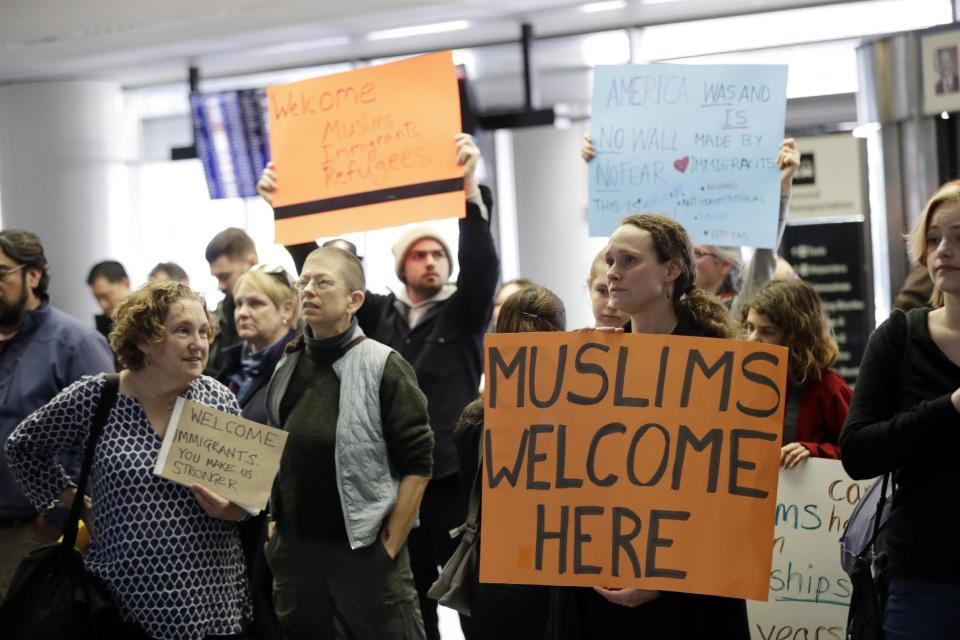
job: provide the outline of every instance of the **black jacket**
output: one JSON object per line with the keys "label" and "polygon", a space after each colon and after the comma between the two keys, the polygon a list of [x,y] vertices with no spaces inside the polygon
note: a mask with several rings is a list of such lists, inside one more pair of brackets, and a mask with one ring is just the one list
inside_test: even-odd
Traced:
{"label": "black jacket", "polygon": [[[225,296],[212,314],[216,320],[217,328],[216,334],[210,346],[207,368],[204,372],[205,375],[219,379],[219,374],[228,364],[226,351],[231,347],[242,343],[237,333],[234,316],[235,310],[235,302],[231,296]],[[239,353],[237,357],[239,363]]]}
{"label": "black jacket", "polygon": [[[499,274],[499,261],[488,221],[483,219],[479,207],[468,201],[466,217],[459,220],[459,271],[456,293],[432,307],[411,331],[406,318],[406,306],[393,295],[367,294],[366,301],[357,314],[359,324],[366,335],[397,350],[414,368],[421,389],[427,398],[430,422],[435,438],[433,478],[448,477],[458,471],[459,465],[453,439],[454,426],[463,408],[476,396],[483,367],[482,351],[483,335],[488,324]],[[489,189],[481,186],[481,194],[489,212],[493,208]]]}
{"label": "black jacket", "polygon": [[[299,332],[290,330],[279,343],[273,346],[265,359],[260,373],[242,395],[238,395],[237,399],[241,409],[241,415],[246,418],[264,424],[268,424],[266,408],[266,395],[267,385],[278,362],[282,356],[286,346]],[[239,342],[223,350],[221,354],[224,365],[217,373],[216,379],[229,386],[230,376],[239,371],[242,367],[241,359],[243,342]]]}

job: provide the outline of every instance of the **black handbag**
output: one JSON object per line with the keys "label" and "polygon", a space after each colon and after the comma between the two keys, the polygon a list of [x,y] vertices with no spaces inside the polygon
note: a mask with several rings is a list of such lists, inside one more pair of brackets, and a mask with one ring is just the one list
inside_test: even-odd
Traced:
{"label": "black handbag", "polygon": [[60,543],[39,548],[26,556],[18,566],[0,610],[0,637],[4,640],[106,640],[125,636],[120,616],[107,590],[97,579],[86,572],[81,555],[74,547],[96,444],[118,393],[119,374],[108,374],[102,396],[95,412],[85,447],[82,469],[75,498]]}
{"label": "black handbag", "polygon": [[466,616],[470,616],[474,592],[479,580],[479,517],[482,483],[482,453],[478,460],[478,467],[471,490],[470,499],[465,522],[450,534],[454,537],[462,532],[462,537],[457,547],[443,568],[438,578],[429,589],[427,597],[438,600],[439,604],[455,610]]}
{"label": "black handbag", "polygon": [[885,528],[884,509],[887,498],[888,483],[892,474],[883,475],[881,489],[872,523],[872,534],[861,552],[856,555],[853,568],[849,573],[852,584],[852,593],[849,607],[846,638],[850,640],[883,640],[884,636],[882,625],[889,579],[887,571],[887,555],[879,539]]}

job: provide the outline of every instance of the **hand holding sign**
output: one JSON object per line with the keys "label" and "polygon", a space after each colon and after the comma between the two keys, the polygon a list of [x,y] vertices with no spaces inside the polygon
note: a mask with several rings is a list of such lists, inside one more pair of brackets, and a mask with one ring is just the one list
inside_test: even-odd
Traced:
{"label": "hand holding sign", "polygon": [[804,460],[811,456],[809,449],[799,442],[794,442],[784,445],[781,449],[781,466],[785,469],[790,469],[794,467]]}
{"label": "hand holding sign", "polygon": [[191,490],[198,503],[205,512],[211,517],[226,521],[237,522],[243,520],[251,514],[242,507],[241,507],[220,496],[209,489],[201,485],[192,485]]}
{"label": "hand holding sign", "polygon": [[594,590],[610,602],[630,608],[636,607],[656,599],[660,597],[660,592],[655,590],[635,589],[631,588],[623,589],[609,589],[601,587],[594,587]]}
{"label": "hand holding sign", "polygon": [[784,196],[791,194],[793,177],[800,165],[800,161],[801,155],[793,138],[786,138],[780,144],[776,162],[781,171],[781,195]]}
{"label": "hand holding sign", "polygon": [[474,142],[472,136],[466,133],[460,133],[455,137],[457,152],[457,161],[464,169],[464,189],[467,197],[475,196],[480,192],[475,177],[475,172],[480,156],[480,151]]}
{"label": "hand holding sign", "polygon": [[277,186],[277,179],[274,161],[270,161],[263,170],[256,186],[258,194],[269,204],[273,204],[273,194],[276,190]]}

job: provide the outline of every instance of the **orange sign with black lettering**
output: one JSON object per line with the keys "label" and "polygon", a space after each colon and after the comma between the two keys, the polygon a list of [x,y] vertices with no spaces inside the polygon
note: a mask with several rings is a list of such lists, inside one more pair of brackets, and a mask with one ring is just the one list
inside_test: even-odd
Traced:
{"label": "orange sign with black lettering", "polygon": [[591,333],[487,334],[485,345],[486,374],[480,578],[482,582],[646,588],[766,600],[768,594],[779,460],[786,393],[787,350],[781,347],[706,337]]}
{"label": "orange sign with black lettering", "polygon": [[277,243],[290,244],[312,242],[315,238],[434,219],[465,216],[463,170],[457,163],[454,137],[460,130],[459,94],[451,52],[440,52],[383,65],[268,88],[271,153],[279,180],[273,199]]}

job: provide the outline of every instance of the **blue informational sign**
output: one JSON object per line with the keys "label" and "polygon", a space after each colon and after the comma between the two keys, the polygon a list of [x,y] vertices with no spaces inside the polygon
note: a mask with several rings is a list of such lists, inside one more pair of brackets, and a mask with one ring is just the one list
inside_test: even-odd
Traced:
{"label": "blue informational sign", "polygon": [[256,182],[263,168],[269,160],[269,144],[267,134],[266,91],[252,89],[211,94],[191,94],[191,103],[197,153],[203,164],[211,199],[256,196]]}
{"label": "blue informational sign", "polygon": [[787,70],[785,65],[691,65],[651,64],[606,66],[595,68],[590,135],[598,154],[589,164],[589,235],[603,237],[610,235],[625,215],[636,212],[656,212],[675,218],[686,227],[694,243],[776,248],[780,185],[776,158],[784,130]]}

